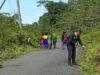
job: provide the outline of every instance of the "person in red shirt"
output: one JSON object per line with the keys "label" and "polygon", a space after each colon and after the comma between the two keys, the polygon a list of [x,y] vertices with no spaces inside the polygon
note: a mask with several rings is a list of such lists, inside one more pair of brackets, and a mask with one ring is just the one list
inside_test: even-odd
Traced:
{"label": "person in red shirt", "polygon": [[40,45],[42,49],[43,47],[43,33],[41,37],[40,35]]}

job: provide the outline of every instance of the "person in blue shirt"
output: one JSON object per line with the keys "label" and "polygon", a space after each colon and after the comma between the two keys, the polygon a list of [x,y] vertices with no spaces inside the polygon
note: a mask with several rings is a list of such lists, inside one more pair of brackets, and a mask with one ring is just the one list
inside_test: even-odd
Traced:
{"label": "person in blue shirt", "polygon": [[82,42],[80,38],[80,34],[83,32],[80,30],[78,30],[78,31],[70,35],[69,38],[67,48],[68,46],[68,65],[73,65],[71,64],[76,65],[75,59],[76,57],[76,46],[75,46],[78,42],[84,49],[85,47]]}

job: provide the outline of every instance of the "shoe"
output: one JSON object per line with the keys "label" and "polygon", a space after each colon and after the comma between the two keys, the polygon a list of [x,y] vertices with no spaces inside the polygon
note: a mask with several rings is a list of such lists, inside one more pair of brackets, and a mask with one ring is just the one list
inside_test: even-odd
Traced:
{"label": "shoe", "polygon": [[68,66],[72,66],[72,64],[70,63],[68,63]]}
{"label": "shoe", "polygon": [[72,64],[68,64],[68,66],[72,67],[73,65]]}
{"label": "shoe", "polygon": [[75,62],[71,64],[76,65],[78,64]]}
{"label": "shoe", "polygon": [[48,49],[53,49],[51,47]]}

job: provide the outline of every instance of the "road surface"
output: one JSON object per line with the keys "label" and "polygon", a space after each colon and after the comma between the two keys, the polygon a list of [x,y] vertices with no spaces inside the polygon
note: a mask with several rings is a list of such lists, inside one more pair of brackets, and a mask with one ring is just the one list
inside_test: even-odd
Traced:
{"label": "road surface", "polygon": [[[61,48],[60,41],[57,45],[57,49],[47,50],[40,51],[32,53],[31,53],[17,57],[17,58],[9,60],[4,63],[4,67],[0,69],[0,75],[81,75],[81,73],[79,73],[78,68],[78,66],[71,66],[73,67],[68,66],[67,61],[68,61],[67,58],[68,52],[67,54],[67,49],[63,50]],[[78,58],[78,55],[77,56]]]}

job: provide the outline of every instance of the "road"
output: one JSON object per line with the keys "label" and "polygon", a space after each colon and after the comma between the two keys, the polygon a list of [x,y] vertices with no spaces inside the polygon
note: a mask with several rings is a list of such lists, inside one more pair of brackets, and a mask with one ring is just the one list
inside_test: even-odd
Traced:
{"label": "road", "polygon": [[[67,61],[68,61],[67,58],[68,52],[67,54],[67,49],[63,50],[62,51],[61,46],[59,42],[57,45],[57,49],[47,50],[40,51],[27,54],[20,56],[14,59],[9,60],[4,63],[4,67],[0,69],[0,75],[81,75],[81,73],[79,73],[78,68],[78,66],[68,66]],[[78,53],[77,56],[78,58]]]}

